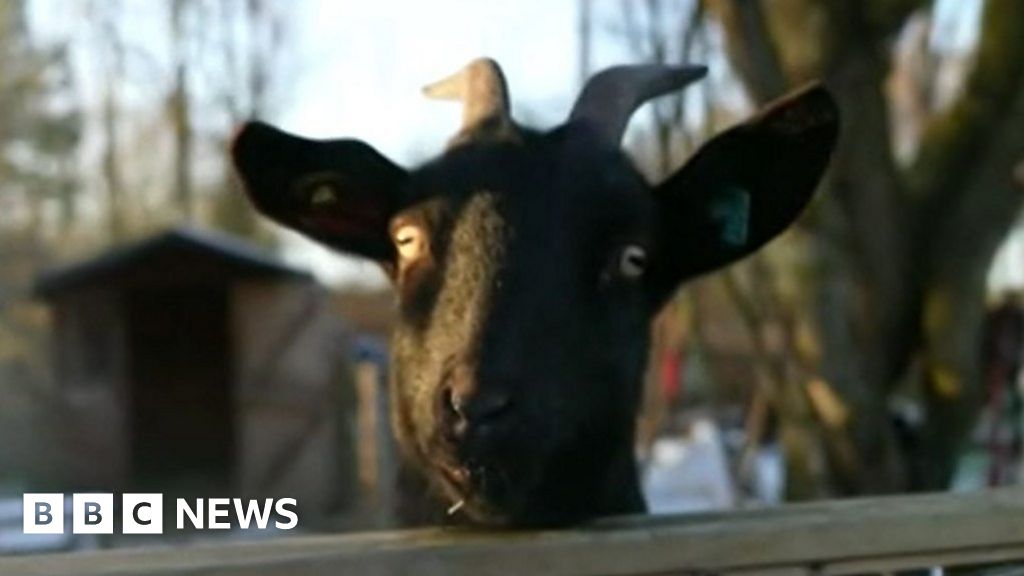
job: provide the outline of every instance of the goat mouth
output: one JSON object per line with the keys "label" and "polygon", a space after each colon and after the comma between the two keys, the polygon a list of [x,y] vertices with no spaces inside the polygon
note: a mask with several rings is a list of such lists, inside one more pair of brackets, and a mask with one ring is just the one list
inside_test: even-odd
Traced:
{"label": "goat mouth", "polygon": [[488,517],[500,509],[506,508],[513,496],[510,489],[513,485],[507,473],[498,467],[489,465],[471,464],[440,464],[438,468],[448,487],[449,495],[460,501],[464,500],[467,506],[467,511],[476,510],[489,510]]}
{"label": "goat mouth", "polygon": [[450,465],[442,463],[439,467],[442,475],[455,487],[465,490],[479,491],[489,487],[493,487],[498,480],[504,481],[506,475],[498,468],[494,466],[470,463]]}
{"label": "goat mouth", "polygon": [[469,487],[471,483],[472,473],[468,467],[460,465],[439,464],[439,468],[441,473],[447,481],[456,487]]}
{"label": "goat mouth", "polygon": [[491,525],[510,525],[531,502],[533,493],[540,478],[541,462],[534,458],[525,458],[519,454],[511,451],[483,454],[470,453],[465,447],[455,446],[449,443],[438,443],[428,473],[432,476],[436,492],[448,504],[450,516],[470,518],[475,522]]}

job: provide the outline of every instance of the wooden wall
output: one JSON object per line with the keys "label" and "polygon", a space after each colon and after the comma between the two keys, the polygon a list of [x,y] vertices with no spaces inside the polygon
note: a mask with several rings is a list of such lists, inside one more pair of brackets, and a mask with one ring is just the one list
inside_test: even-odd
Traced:
{"label": "wooden wall", "polygon": [[86,488],[110,490],[123,488],[130,468],[126,412],[129,371],[128,359],[127,320],[120,292],[113,289],[97,288],[63,295],[54,304],[54,352],[58,395],[57,408],[61,413],[52,419],[59,453],[42,455],[59,462],[61,471],[58,483],[73,488]]}
{"label": "wooden wall", "polygon": [[235,339],[235,371],[239,445],[238,464],[240,492],[245,495],[274,495],[298,498],[300,507],[313,513],[320,511],[342,511],[352,506],[355,491],[354,398],[348,338],[340,318],[328,311],[329,302],[323,289],[313,284],[277,283],[241,283],[233,290],[232,329]]}
{"label": "wooden wall", "polygon": [[[356,397],[349,334],[322,287],[312,282],[252,280],[234,283],[228,294],[228,310],[235,440],[233,495],[295,497],[308,518],[347,512],[357,506],[359,498],[355,451]],[[60,453],[41,456],[61,462],[60,478],[54,483],[70,490],[82,488],[121,492],[130,488],[131,470],[131,353],[126,288],[98,288],[67,293],[54,300],[54,348],[59,404],[65,414],[54,420]],[[190,330],[189,318],[181,318],[181,331]]]}

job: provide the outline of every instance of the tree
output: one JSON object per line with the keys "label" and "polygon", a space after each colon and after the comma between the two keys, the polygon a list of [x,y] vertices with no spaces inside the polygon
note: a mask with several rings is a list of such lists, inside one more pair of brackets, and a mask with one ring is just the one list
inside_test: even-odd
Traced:
{"label": "tree", "polygon": [[[33,400],[45,396],[44,318],[25,296],[38,269],[52,259],[54,240],[60,240],[76,216],[76,180],[75,161],[81,126],[78,102],[73,93],[67,51],[64,45],[42,45],[30,34],[25,17],[26,1],[14,0],[0,3],[0,397],[0,436],[7,438],[32,437],[27,428],[42,411]],[[29,442],[6,442],[0,448],[0,482],[8,474],[25,473],[33,456]]]}
{"label": "tree", "polygon": [[12,312],[19,296],[26,291],[32,275],[49,256],[47,232],[58,234],[75,216],[75,176],[73,162],[80,132],[80,116],[71,89],[71,79],[66,49],[62,46],[37,46],[29,34],[25,19],[25,3],[12,1],[0,4],[0,332],[4,331],[4,323],[14,322]]}
{"label": "tree", "polygon": [[[287,76],[289,57],[286,42],[289,26],[288,15],[280,7],[262,0],[219,0],[217,7],[222,22],[218,41],[214,43],[219,52],[220,67],[224,71],[215,87],[215,100],[231,130],[247,119],[266,117],[280,101],[279,94],[273,92]],[[237,192],[230,163],[225,160],[224,169],[212,202],[211,224],[234,234],[267,243],[271,240],[245,198]],[[226,149],[230,142],[230,132],[219,136],[219,148]]]}
{"label": "tree", "polygon": [[167,105],[169,119],[172,125],[174,134],[174,191],[181,216],[186,220],[193,220],[195,213],[193,183],[193,122],[190,105],[191,99],[189,80],[190,65],[191,61],[188,55],[186,19],[195,3],[190,0],[177,0],[169,4],[170,18],[170,26],[173,56],[173,79]]}
{"label": "tree", "polygon": [[[893,44],[913,16],[928,18],[933,3],[920,0],[824,1],[806,0],[714,0],[708,8],[724,34],[727,53],[752,99],[761,104],[811,79],[822,78],[839,100],[844,119],[841,139],[825,189],[806,226],[815,237],[817,329],[824,348],[819,371],[850,408],[852,417],[843,431],[855,447],[855,460],[834,468],[839,488],[847,492],[870,492],[947,487],[957,455],[977,410],[980,386],[979,338],[984,305],[986,274],[995,251],[1019,213],[1022,191],[1013,183],[1013,168],[1024,156],[1024,42],[1024,4],[1010,0],[986,1],[973,63],[953,104],[928,110],[915,152],[903,163],[894,148],[892,105],[886,86],[894,71]],[[902,441],[890,418],[889,403],[895,394],[908,392],[919,397],[925,413],[922,430],[910,442]],[[923,74],[916,82],[925,94],[936,92],[935,75]]]}
{"label": "tree", "polygon": [[[117,242],[179,221],[213,227],[266,242],[270,237],[235,188],[226,152],[235,127],[245,119],[270,114],[279,102],[279,90],[292,54],[285,42],[296,5],[280,6],[261,0],[178,0],[154,7],[111,1],[88,0],[84,5],[90,41],[73,43],[83,61],[94,62],[99,72],[90,110],[100,157],[94,174],[87,165],[84,175],[96,177],[93,191],[106,219],[107,239]],[[137,32],[148,26],[166,33],[166,42]],[[149,24],[137,25],[133,19],[143,19]]]}
{"label": "tree", "polygon": [[102,137],[102,179],[106,194],[105,200],[106,226],[109,238],[115,242],[124,240],[128,232],[126,224],[124,200],[125,188],[122,162],[121,129],[122,119],[120,99],[120,87],[125,77],[126,48],[120,34],[117,19],[121,9],[119,1],[99,2],[93,1],[88,4],[89,20],[95,28],[99,39],[98,51],[102,65],[101,127]]}
{"label": "tree", "polygon": [[24,0],[3,3],[0,7],[0,201],[5,218],[0,222],[8,233],[12,227],[20,226],[27,231],[41,234],[44,208],[49,204],[57,204],[62,224],[74,217],[74,173],[68,161],[77,146],[80,130],[80,116],[71,89],[71,75],[65,46],[37,46],[27,32]]}

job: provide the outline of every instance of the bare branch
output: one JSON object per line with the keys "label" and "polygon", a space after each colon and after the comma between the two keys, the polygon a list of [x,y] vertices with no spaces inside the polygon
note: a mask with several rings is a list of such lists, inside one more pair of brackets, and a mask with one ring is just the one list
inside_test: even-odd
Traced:
{"label": "bare branch", "polygon": [[1016,219],[1024,197],[1022,186],[1023,173],[1021,159],[1024,155],[1024,130],[1019,129],[1024,119],[1024,89],[1021,89],[1001,120],[990,129],[983,144],[983,154],[977,159],[963,188],[940,213],[943,218],[931,226],[932,243],[929,263],[936,274],[960,274],[958,267],[973,270],[980,274],[988,267],[992,255]]}
{"label": "bare branch", "polygon": [[975,65],[967,80],[962,96],[946,113],[936,117],[926,128],[919,154],[907,178],[916,195],[929,197],[925,218],[933,217],[948,211],[958,194],[969,188],[968,181],[974,169],[986,154],[990,134],[1008,120],[1007,114],[1015,96],[1022,88],[1024,76],[1024,31],[1024,3],[1011,0],[993,0],[986,2]]}
{"label": "bare branch", "polygon": [[857,4],[860,4],[865,13],[866,18],[870,23],[872,27],[879,35],[888,36],[896,33],[901,30],[908,19],[915,11],[928,7],[932,2],[928,0],[880,0],[862,1],[858,0]]}
{"label": "bare branch", "polygon": [[757,0],[718,0],[709,4],[710,8],[717,13],[718,18],[726,32],[726,48],[730,57],[751,93],[752,98],[759,103],[764,103],[782,94],[789,84],[776,46],[769,32],[761,2]]}

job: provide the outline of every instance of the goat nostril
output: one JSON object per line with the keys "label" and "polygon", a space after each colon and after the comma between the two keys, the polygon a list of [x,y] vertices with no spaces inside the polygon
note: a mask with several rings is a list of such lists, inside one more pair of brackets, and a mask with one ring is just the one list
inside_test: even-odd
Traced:
{"label": "goat nostril", "polygon": [[462,440],[472,432],[482,437],[491,435],[501,428],[500,424],[513,407],[510,397],[504,394],[483,393],[461,394],[455,386],[442,386],[440,397],[441,416],[446,436],[452,440]]}
{"label": "goat nostril", "polygon": [[511,400],[508,396],[502,395],[494,395],[482,400],[479,407],[476,411],[476,419],[483,421],[488,421],[495,420],[501,417],[510,410],[512,405]]}
{"label": "goat nostril", "polygon": [[443,388],[441,395],[441,401],[442,419],[446,436],[452,440],[458,440],[466,435],[469,423],[463,410],[464,403],[458,393],[451,386],[447,386]]}
{"label": "goat nostril", "polygon": [[489,435],[501,428],[512,408],[512,403],[509,398],[503,395],[487,395],[485,396],[475,396],[467,402],[461,413],[466,424],[474,428],[482,435]]}
{"label": "goat nostril", "polygon": [[445,413],[448,417],[460,419],[464,417],[461,400],[450,386],[446,386],[442,391],[441,403]]}

